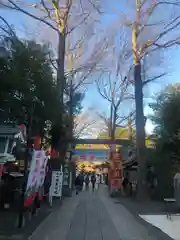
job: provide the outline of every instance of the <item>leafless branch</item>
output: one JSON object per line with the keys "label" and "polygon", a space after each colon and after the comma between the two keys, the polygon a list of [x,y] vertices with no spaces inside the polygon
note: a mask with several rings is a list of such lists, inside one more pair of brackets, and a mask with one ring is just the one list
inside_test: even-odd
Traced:
{"label": "leafless branch", "polygon": [[167,73],[163,73],[161,74],[146,80],[143,82],[143,86],[147,85],[148,84],[155,81],[156,80],[161,78],[167,75]]}
{"label": "leafless branch", "polygon": [[36,16],[20,7],[13,1],[12,0],[8,0],[8,2],[12,5],[8,5],[4,4],[2,5],[13,10],[16,10],[21,12],[34,19],[38,21],[42,22],[42,23],[47,25],[57,32],[58,32],[58,29],[49,22],[44,19],[41,18]]}

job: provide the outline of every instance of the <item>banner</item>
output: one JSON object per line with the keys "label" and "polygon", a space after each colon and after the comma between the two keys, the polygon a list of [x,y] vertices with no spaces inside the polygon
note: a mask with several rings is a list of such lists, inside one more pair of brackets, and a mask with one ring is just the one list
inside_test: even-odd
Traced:
{"label": "banner", "polygon": [[40,150],[38,151],[34,150],[32,156],[32,157],[29,174],[28,175],[28,179],[26,189],[27,194],[31,193],[32,192],[36,192],[40,186],[40,185],[44,179],[44,169],[41,173],[41,177],[40,174],[40,170],[45,167],[44,163],[46,163],[47,164],[45,152]]}
{"label": "banner", "polygon": [[121,188],[122,178],[122,154],[120,150],[117,151],[115,147],[115,145],[110,153],[110,172],[109,177],[110,183],[113,189],[119,189]]}
{"label": "banner", "polygon": [[1,178],[3,174],[4,168],[4,164],[0,164],[0,181],[1,179]]}
{"label": "banner", "polygon": [[62,192],[63,176],[63,172],[59,171],[53,171],[52,174],[51,192],[51,196],[60,197],[62,196]]}
{"label": "banner", "polygon": [[42,187],[43,186],[46,174],[46,168],[48,160],[48,157],[46,155],[43,157],[43,161],[42,159],[39,173],[37,185],[38,187]]}

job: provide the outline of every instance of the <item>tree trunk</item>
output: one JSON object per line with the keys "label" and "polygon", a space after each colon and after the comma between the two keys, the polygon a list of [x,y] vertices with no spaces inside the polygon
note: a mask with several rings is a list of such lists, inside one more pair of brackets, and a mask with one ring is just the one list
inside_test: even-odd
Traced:
{"label": "tree trunk", "polygon": [[138,171],[138,188],[137,195],[138,199],[143,199],[147,198],[147,194],[146,175],[146,170],[145,141],[145,137],[144,120],[143,101],[143,86],[141,76],[141,65],[139,61],[138,62],[134,68],[135,88],[135,94],[136,114],[136,143],[137,151]]}
{"label": "tree trunk", "polygon": [[115,106],[114,108],[113,116],[112,123],[112,129],[111,138],[114,140],[116,136],[115,137],[116,131],[116,122],[117,110]]}
{"label": "tree trunk", "polygon": [[62,110],[63,110],[63,106],[64,102],[63,101],[63,97],[65,85],[66,80],[65,77],[65,45],[65,41],[66,35],[65,37],[65,32],[61,33],[59,31],[58,40],[58,52],[57,69],[57,86],[59,90],[60,102]]}
{"label": "tree trunk", "polygon": [[112,138],[112,129],[113,115],[113,106],[111,102],[110,110],[110,114],[109,127],[108,125],[109,131],[109,137]]}
{"label": "tree trunk", "polygon": [[[57,86],[59,90],[60,106],[61,110],[60,108],[59,120],[58,118],[59,124],[58,124],[62,129],[63,127],[63,119],[64,107],[64,103],[63,99],[65,86],[66,82],[65,75],[65,45],[66,47],[65,40],[66,40],[65,29],[62,33],[60,32],[59,31],[58,38],[58,51],[57,70]],[[61,135],[59,135],[59,152],[62,159],[64,158],[64,154],[65,154],[64,150],[61,144],[66,142],[66,139],[62,139],[65,137]]]}
{"label": "tree trunk", "polygon": [[69,111],[69,128],[68,126],[69,132],[69,137],[71,141],[73,137],[73,124],[74,126],[73,121],[74,121],[73,116],[73,93],[74,95],[73,86],[73,82],[71,81],[73,81],[71,78],[70,87],[70,94],[69,92],[70,97],[69,102],[70,100]]}

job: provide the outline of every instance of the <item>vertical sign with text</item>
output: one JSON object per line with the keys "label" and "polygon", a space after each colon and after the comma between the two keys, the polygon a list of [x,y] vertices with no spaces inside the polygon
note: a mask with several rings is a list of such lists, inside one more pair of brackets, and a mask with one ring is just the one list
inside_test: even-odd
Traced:
{"label": "vertical sign with text", "polygon": [[120,150],[117,151],[115,147],[114,147],[111,152],[110,155],[110,183],[114,190],[115,189],[119,189],[121,188],[122,178],[122,154]]}
{"label": "vertical sign with text", "polygon": [[62,195],[62,187],[63,177],[63,173],[60,171],[53,171],[52,174],[51,192],[52,196],[57,197],[61,197]]}

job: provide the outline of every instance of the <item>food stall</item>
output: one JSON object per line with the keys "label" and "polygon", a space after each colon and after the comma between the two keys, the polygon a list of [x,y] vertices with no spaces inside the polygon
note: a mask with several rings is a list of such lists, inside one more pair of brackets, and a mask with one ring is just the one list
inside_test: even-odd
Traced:
{"label": "food stall", "polygon": [[15,125],[11,123],[12,124],[6,124],[0,125],[0,201],[1,209],[10,209],[13,205],[17,205],[16,204],[12,204],[18,197],[20,193],[20,188],[21,184],[19,182],[23,181],[22,180],[24,175],[19,171],[19,163],[17,159],[17,155],[18,156],[20,152],[23,152],[23,147],[25,144],[25,140],[24,140],[21,127]]}

